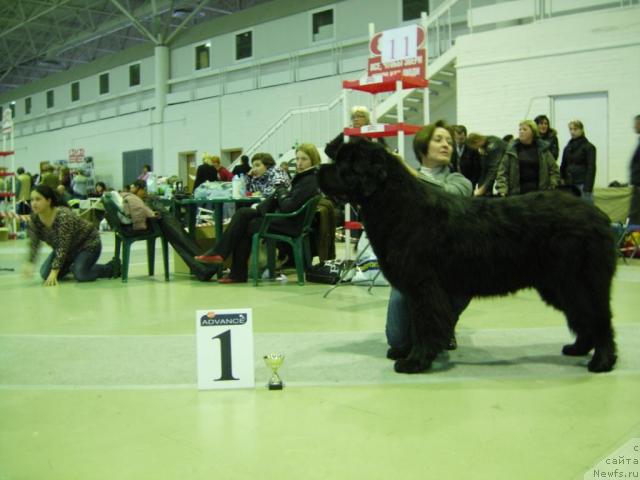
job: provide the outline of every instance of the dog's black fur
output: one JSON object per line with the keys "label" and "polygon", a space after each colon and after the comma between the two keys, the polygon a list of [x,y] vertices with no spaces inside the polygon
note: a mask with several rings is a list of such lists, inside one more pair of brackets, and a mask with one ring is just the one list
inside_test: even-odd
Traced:
{"label": "dog's black fur", "polygon": [[616,350],[611,323],[610,288],[616,264],[615,246],[608,218],[598,209],[567,193],[549,191],[496,199],[470,198],[452,195],[415,177],[401,160],[373,142],[355,139],[341,147],[335,163],[321,166],[319,177],[320,186],[325,193],[359,205],[364,226],[385,277],[406,297],[410,308],[413,346],[406,358],[397,359],[395,371],[411,373],[427,370],[438,353],[447,346],[455,326],[448,294],[475,296],[505,295],[527,287],[535,288],[544,301],[563,312],[570,328],[577,336],[575,343],[563,346],[564,355],[585,355],[596,348],[587,368],[593,372],[610,372],[616,361]]}

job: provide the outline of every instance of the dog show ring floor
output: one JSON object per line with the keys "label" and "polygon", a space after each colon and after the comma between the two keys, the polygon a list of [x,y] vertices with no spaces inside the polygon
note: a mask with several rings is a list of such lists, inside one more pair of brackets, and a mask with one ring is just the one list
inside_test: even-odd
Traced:
{"label": "dog show ring floor", "polygon": [[[389,288],[344,285],[323,298],[328,285],[297,286],[293,270],[286,281],[225,285],[198,282],[187,275],[172,273],[169,283],[164,281],[159,243],[156,248],[156,276],[147,277],[145,245],[134,243],[128,284],[116,279],[81,284],[69,279],[46,289],[36,277],[26,278],[19,273],[28,248],[25,240],[0,242],[0,267],[16,271],[0,271],[1,310],[0,345],[0,480],[143,479],[518,479],[640,478],[640,435],[640,259],[619,264],[611,297],[619,360],[613,373],[591,375],[585,367],[589,357],[563,357],[560,348],[573,340],[560,313],[545,305],[533,290],[506,297],[472,300],[457,328],[458,349],[439,356],[430,372],[414,375],[397,374],[385,356],[384,325]],[[253,309],[255,388],[218,391],[198,391],[196,373],[195,310]],[[274,352],[283,352],[286,358],[279,372],[285,383],[283,391],[269,391],[265,386],[271,374],[261,356]],[[113,233],[103,233],[102,263],[113,256]]]}

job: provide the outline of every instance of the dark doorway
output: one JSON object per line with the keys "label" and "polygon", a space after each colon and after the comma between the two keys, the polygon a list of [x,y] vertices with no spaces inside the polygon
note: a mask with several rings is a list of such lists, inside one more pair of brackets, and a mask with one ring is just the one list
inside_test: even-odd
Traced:
{"label": "dark doorway", "polygon": [[144,165],[149,165],[153,167],[153,149],[142,149],[131,151],[123,152],[122,156],[123,162],[123,185],[129,185],[134,182],[141,173]]}

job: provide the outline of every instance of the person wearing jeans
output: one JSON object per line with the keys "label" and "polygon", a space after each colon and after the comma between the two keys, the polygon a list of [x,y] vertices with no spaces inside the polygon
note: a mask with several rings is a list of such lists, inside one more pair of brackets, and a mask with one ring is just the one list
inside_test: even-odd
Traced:
{"label": "person wearing jeans", "polygon": [[28,232],[30,241],[28,260],[23,267],[23,275],[31,276],[40,245],[43,241],[51,246],[53,251],[42,265],[40,272],[46,286],[55,286],[61,278],[70,271],[74,273],[76,280],[83,282],[103,278],[117,277],[120,273],[120,262],[115,259],[104,265],[96,264],[101,252],[101,243],[98,231],[93,225],[78,216],[63,204],[54,190],[46,184],[40,184],[31,193],[31,202],[32,214],[30,219]]}
{"label": "person wearing jeans", "polygon": [[[471,182],[460,173],[451,172],[449,166],[453,149],[453,136],[450,128],[442,120],[422,128],[415,136],[413,144],[414,152],[421,165],[418,174],[418,178],[434,187],[456,195],[471,196],[474,191]],[[389,348],[386,356],[391,359],[405,358],[409,354],[412,345],[409,306],[403,295],[396,289],[392,288],[388,305],[385,331]],[[471,298],[463,295],[451,295],[450,299],[454,316],[455,322],[470,302]],[[455,349],[457,345],[453,335],[448,349]]]}
{"label": "person wearing jeans", "polygon": [[[67,273],[71,272],[77,281],[82,282],[92,281],[98,278],[113,278],[113,268],[112,264],[96,264],[101,252],[100,245],[96,250],[84,250],[79,252],[73,259],[72,264],[64,264],[60,269],[57,278],[62,279]],[[56,253],[52,252],[42,264],[40,270],[40,274],[43,280],[47,279],[51,272]]]}

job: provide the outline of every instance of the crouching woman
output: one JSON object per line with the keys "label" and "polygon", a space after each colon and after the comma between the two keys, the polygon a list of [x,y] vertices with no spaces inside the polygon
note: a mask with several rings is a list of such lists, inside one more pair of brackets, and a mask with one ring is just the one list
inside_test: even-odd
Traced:
{"label": "crouching woman", "polygon": [[68,273],[72,272],[78,282],[92,281],[98,278],[109,278],[119,276],[119,263],[113,260],[107,264],[101,265],[96,263],[101,253],[101,242],[97,229],[87,221],[81,218],[62,204],[54,190],[48,186],[41,183],[31,193],[31,205],[32,211],[28,231],[30,242],[28,260],[23,269],[24,276],[31,276],[41,242],[46,243],[54,249],[41,266],[40,273],[45,286],[53,286]]}

